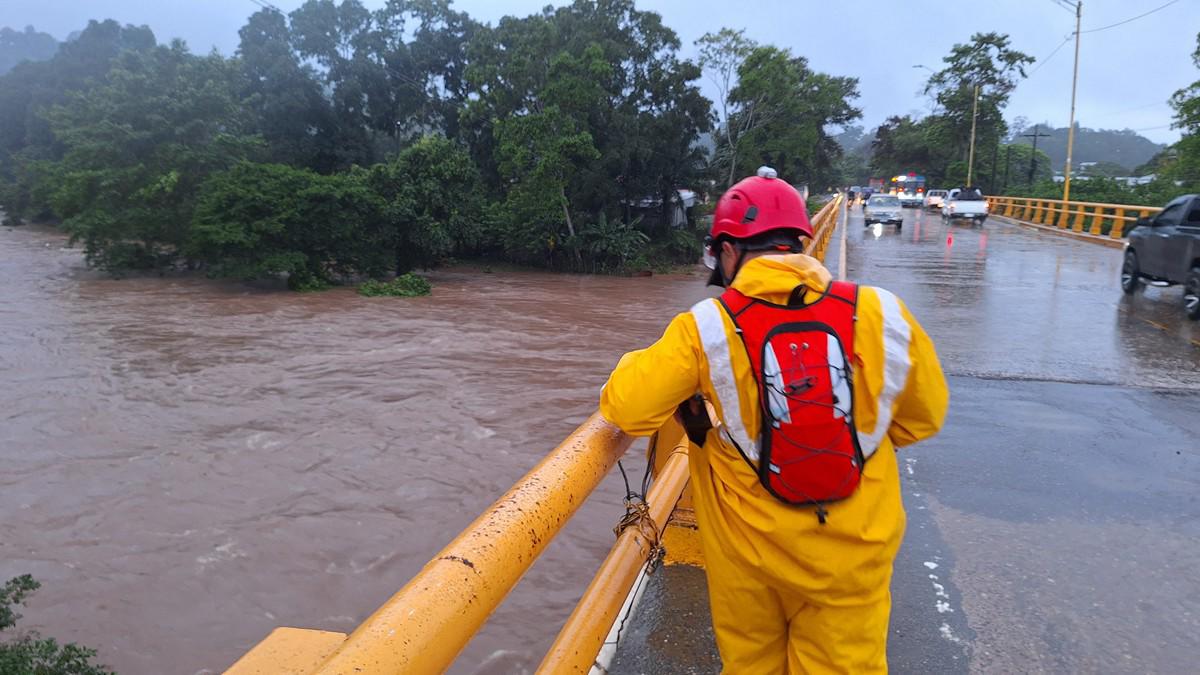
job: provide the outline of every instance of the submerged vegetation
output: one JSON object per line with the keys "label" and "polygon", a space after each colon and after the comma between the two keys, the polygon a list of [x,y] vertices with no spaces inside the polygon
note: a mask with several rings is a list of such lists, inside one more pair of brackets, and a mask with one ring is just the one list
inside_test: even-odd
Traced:
{"label": "submerged vegetation", "polygon": [[0,673],[16,675],[113,675],[105,667],[92,663],[96,655],[95,650],[72,643],[60,644],[54,639],[41,637],[36,631],[12,631],[21,615],[14,610],[41,586],[29,575],[22,575],[9,580],[0,589]]}

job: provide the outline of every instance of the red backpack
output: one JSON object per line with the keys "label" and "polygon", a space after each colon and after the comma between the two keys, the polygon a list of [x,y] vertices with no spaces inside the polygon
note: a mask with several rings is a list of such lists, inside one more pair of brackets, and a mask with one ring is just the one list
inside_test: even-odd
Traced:
{"label": "red backpack", "polygon": [[[827,513],[822,505],[849,497],[858,486],[865,461],[853,420],[853,383],[851,366],[858,287],[850,282],[833,282],[822,296],[810,304],[777,305],[746,296],[731,287],[719,296],[746,348],[759,389],[761,429],[758,465],[739,449],[756,472],[762,485],[775,497],[791,505],[815,505],[819,521],[824,524]],[[799,298],[802,289],[792,295]]]}

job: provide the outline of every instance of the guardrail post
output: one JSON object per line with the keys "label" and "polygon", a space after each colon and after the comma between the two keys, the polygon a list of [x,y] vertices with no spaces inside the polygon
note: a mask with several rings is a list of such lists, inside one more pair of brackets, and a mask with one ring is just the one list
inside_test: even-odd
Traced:
{"label": "guardrail post", "polygon": [[1072,230],[1075,232],[1083,232],[1083,226],[1086,214],[1086,206],[1082,203],[1077,203],[1077,211],[1074,211],[1072,215]]}
{"label": "guardrail post", "polygon": [[1091,226],[1088,233],[1095,235],[1100,235],[1102,230],[1102,222],[1105,209],[1101,206],[1098,205],[1094,207]]}

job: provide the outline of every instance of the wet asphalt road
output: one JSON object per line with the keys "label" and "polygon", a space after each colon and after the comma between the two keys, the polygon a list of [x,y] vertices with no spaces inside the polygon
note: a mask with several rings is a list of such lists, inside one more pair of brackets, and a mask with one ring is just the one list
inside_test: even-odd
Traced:
{"label": "wet asphalt road", "polygon": [[[847,269],[851,279],[888,288],[901,296],[933,337],[950,378],[951,404],[947,425],[939,437],[900,452],[909,528],[895,571],[890,661],[894,672],[1193,672],[1200,648],[1200,443],[1200,327],[1182,318],[1180,290],[1150,288],[1131,298],[1122,296],[1117,283],[1122,251],[992,220],[981,226],[943,223],[939,215],[908,209],[904,228],[863,226],[860,208],[852,208],[847,233]],[[826,259],[837,272],[837,245]]]}

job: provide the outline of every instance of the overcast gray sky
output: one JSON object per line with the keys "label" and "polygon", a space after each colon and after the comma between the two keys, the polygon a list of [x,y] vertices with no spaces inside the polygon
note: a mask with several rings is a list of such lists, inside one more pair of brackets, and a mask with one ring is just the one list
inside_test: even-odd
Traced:
{"label": "overcast gray sky", "polygon": [[[693,41],[706,32],[724,27],[741,28],[756,41],[787,47],[808,58],[816,69],[834,74],[859,76],[864,127],[873,128],[889,115],[928,112],[928,101],[919,93],[928,72],[911,66],[919,63],[937,69],[953,44],[967,41],[973,32],[996,31],[1010,34],[1014,47],[1038,58],[1037,71],[1019,85],[1006,112],[1008,119],[1018,116],[1066,127],[1069,114],[1073,42],[1062,44],[1074,28],[1074,15],[1054,0],[967,0],[954,3],[920,0],[901,2],[832,2],[825,0],[724,1],[702,0],[640,0],[638,7],[659,12],[682,39],[685,56],[694,54]],[[1095,128],[1131,128],[1160,143],[1178,140],[1166,100],[1176,90],[1200,78],[1190,59],[1200,27],[1200,0],[1179,0],[1145,17],[1109,29],[1087,33],[1155,9],[1169,0],[1087,0],[1084,5],[1077,118],[1082,125]],[[0,0],[0,24],[20,28],[30,24],[61,39],[93,18],[149,25],[161,41],[180,36],[195,51],[219,50],[231,54],[237,46],[237,30],[258,7],[247,0]],[[507,14],[526,15],[547,4],[547,0],[458,0],[454,6],[487,23]],[[299,6],[304,0],[273,0],[285,12]],[[362,0],[370,7],[380,7],[385,0]]]}

